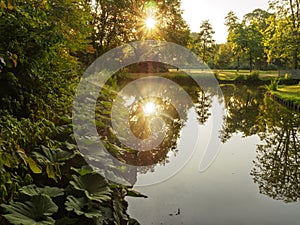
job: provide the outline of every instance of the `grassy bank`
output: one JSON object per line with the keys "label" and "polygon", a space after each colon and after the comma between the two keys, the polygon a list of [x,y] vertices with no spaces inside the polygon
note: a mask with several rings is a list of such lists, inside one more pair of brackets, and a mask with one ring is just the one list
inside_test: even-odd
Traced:
{"label": "grassy bank", "polygon": [[[241,70],[237,72],[236,70],[215,70],[215,73],[217,77],[220,81],[233,81],[237,79],[239,79],[239,77],[243,77],[248,78],[246,77],[251,76],[251,74],[249,70]],[[258,78],[262,80],[269,80],[278,76],[278,72],[276,71],[259,71],[259,75]]]}
{"label": "grassy bank", "polygon": [[290,86],[284,85],[279,85],[276,91],[271,91],[272,94],[286,101],[292,102],[298,104],[299,106],[300,102],[300,84],[296,85],[288,85]]}
{"label": "grassy bank", "polygon": [[[208,75],[212,75],[214,74],[219,81],[220,82],[241,83],[245,83],[250,82],[252,83],[256,81],[261,82],[263,83],[279,76],[277,71],[253,71],[251,74],[249,70],[241,70],[238,72],[235,70],[212,70],[214,71],[210,71],[204,72]],[[170,70],[170,72],[166,72],[158,73],[160,77],[161,76],[162,76],[166,78],[173,78],[175,79],[187,77],[188,75],[183,71]],[[130,79],[135,79],[142,78],[142,77],[155,75],[157,73],[127,73],[125,76]],[[203,71],[199,70],[191,70],[187,72],[190,72],[193,76],[197,76],[197,74],[203,74]]]}

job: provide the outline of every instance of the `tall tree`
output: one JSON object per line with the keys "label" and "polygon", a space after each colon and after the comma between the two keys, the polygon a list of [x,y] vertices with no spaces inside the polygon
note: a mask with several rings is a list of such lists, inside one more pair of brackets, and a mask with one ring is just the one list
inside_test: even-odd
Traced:
{"label": "tall tree", "polygon": [[49,101],[49,95],[56,96],[60,96],[67,91],[67,87],[63,88],[64,85],[68,85],[75,78],[78,73],[79,65],[76,57],[74,57],[77,51],[85,51],[89,29],[87,25],[90,13],[88,4],[81,1],[66,1],[62,2],[58,0],[49,1],[29,0],[6,5],[1,4],[0,9],[1,16],[0,25],[0,33],[5,35],[0,35],[0,59],[2,62],[0,66],[0,98],[2,107],[18,117],[26,117],[33,113],[48,107],[52,110],[58,106],[53,102]]}
{"label": "tall tree", "polygon": [[254,67],[254,63],[264,58],[263,33],[263,29],[265,29],[266,19],[268,15],[264,10],[257,9],[252,12],[245,15],[242,22],[239,22],[238,19],[233,12],[229,12],[225,19],[226,19],[225,25],[228,27],[228,42],[232,43],[233,49],[237,56],[238,60],[238,68],[239,66],[239,62],[240,56],[243,52],[248,56],[249,62],[249,68],[251,72]]}
{"label": "tall tree", "polygon": [[121,0],[96,0],[93,5],[93,8],[91,24],[93,27],[92,40],[92,44],[95,50],[95,58],[101,55],[105,52],[119,45],[126,40],[128,34],[129,36],[130,29],[128,28],[128,24],[132,24],[129,19],[128,12],[129,5],[128,2]]}
{"label": "tall tree", "polygon": [[131,0],[127,1],[123,0],[95,0],[93,11],[93,18],[91,23],[94,28],[92,35],[92,44],[95,49],[95,55],[96,57],[113,48],[122,44],[137,40],[153,39],[173,42],[185,46],[187,45],[189,38],[189,28],[182,16],[182,11],[180,7],[181,2],[178,0],[167,0],[147,1]]}
{"label": "tall tree", "polygon": [[240,58],[243,51],[243,39],[241,33],[242,35],[242,27],[240,23],[239,22],[238,18],[234,13],[233,11],[230,11],[225,18],[225,24],[228,28],[228,33],[227,42],[229,42],[231,44],[233,52],[236,55],[237,59],[237,71],[239,71],[240,65]]}
{"label": "tall tree", "polygon": [[215,57],[215,63],[216,67],[221,69],[230,68],[231,66],[232,60],[234,55],[232,49],[231,43],[227,43],[223,44],[217,45],[217,51]]}
{"label": "tall tree", "polygon": [[165,41],[173,42],[183,46],[187,46],[189,39],[190,30],[185,20],[183,19],[182,14],[183,12],[181,8],[181,1],[179,0],[163,0],[162,2],[158,1],[159,11],[158,21],[162,21],[161,26],[157,28],[162,30],[162,36]]}
{"label": "tall tree", "polygon": [[215,32],[212,27],[209,21],[207,20],[206,20],[202,22],[200,26],[200,32],[199,32],[195,41],[196,49],[198,54],[204,62],[208,62],[212,57],[212,53],[214,52],[214,47],[215,41],[213,38],[213,36]]}
{"label": "tall tree", "polygon": [[267,61],[267,58],[264,52],[264,35],[265,31],[268,27],[267,21],[271,14],[264,10],[260,9],[256,9],[251,12],[247,14],[243,17],[243,22],[244,26],[247,31],[247,39],[249,59],[250,71],[253,67],[253,63],[256,68],[257,69],[261,69],[262,65]]}
{"label": "tall tree", "polygon": [[273,19],[269,21],[271,27],[269,31],[269,35],[270,41],[268,42],[269,52],[269,57],[278,57],[276,45],[280,44],[284,46],[281,52],[281,56],[287,57],[288,55],[291,59],[292,69],[298,69],[298,61],[300,46],[300,0],[269,0],[269,5],[270,9],[273,13]]}

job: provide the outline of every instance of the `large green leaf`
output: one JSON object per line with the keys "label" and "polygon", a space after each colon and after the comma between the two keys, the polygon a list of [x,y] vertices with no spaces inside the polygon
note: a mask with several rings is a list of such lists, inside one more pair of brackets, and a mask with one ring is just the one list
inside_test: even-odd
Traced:
{"label": "large green leaf", "polygon": [[77,198],[73,196],[68,196],[65,204],[67,212],[68,211],[74,211],[74,213],[80,216],[83,215],[88,218],[95,218],[104,219],[103,215],[101,210],[95,207],[94,206],[90,200],[85,197]]}
{"label": "large green leaf", "polygon": [[79,169],[72,167],[70,168],[74,171],[77,172],[80,176],[84,176],[84,175],[96,173],[91,166],[87,165],[82,166],[80,169]]}
{"label": "large green leaf", "polygon": [[32,171],[32,172],[37,174],[42,173],[42,170],[40,166],[38,165],[37,164],[31,157],[28,157],[27,160],[28,163],[30,168]]}
{"label": "large green leaf", "polygon": [[55,223],[54,219],[50,217],[53,213],[57,212],[58,208],[56,204],[51,200],[49,196],[43,195],[40,195],[32,197],[32,201],[28,201],[24,203],[16,202],[11,205],[0,205],[9,213],[4,215],[3,215],[9,222],[13,224],[34,225],[50,225]]}
{"label": "large green leaf", "polygon": [[64,195],[64,189],[63,189],[56,187],[52,187],[46,186],[42,188],[40,188],[33,184],[34,185],[28,185],[21,188],[20,191],[22,193],[29,196],[33,196],[43,194],[47,195],[50,197],[55,197],[59,196]]}
{"label": "large green leaf", "polygon": [[64,161],[66,161],[70,159],[75,156],[74,152],[66,151],[59,149],[51,149],[44,146],[39,147],[41,148],[36,149],[32,154],[36,159],[38,162],[44,165],[46,165],[50,163],[55,163],[64,164]]}
{"label": "large green leaf", "polygon": [[112,190],[109,188],[108,183],[101,175],[97,174],[87,174],[83,176],[74,176],[73,174],[73,181],[70,181],[70,184],[77,190],[83,191],[88,199],[96,201],[102,203],[100,202],[108,201],[112,198],[111,197]]}

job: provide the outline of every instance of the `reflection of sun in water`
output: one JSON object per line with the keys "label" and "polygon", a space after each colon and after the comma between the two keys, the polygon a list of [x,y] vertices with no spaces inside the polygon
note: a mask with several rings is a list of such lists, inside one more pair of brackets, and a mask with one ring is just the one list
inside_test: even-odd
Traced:
{"label": "reflection of sun in water", "polygon": [[156,27],[155,26],[157,22],[153,17],[148,17],[145,21],[146,26],[148,29],[152,29]]}
{"label": "reflection of sun in water", "polygon": [[146,115],[150,115],[156,112],[156,105],[152,102],[148,102],[143,106],[143,110],[145,114]]}

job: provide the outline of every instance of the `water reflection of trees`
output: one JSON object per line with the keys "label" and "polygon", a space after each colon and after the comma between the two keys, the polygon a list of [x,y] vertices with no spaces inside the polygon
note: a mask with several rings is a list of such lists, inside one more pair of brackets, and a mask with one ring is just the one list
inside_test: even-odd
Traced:
{"label": "water reflection of trees", "polygon": [[241,132],[245,136],[250,136],[257,133],[263,143],[257,146],[257,155],[254,163],[254,167],[251,172],[254,182],[258,184],[260,193],[267,195],[275,199],[282,200],[286,202],[290,202],[297,201],[300,197],[300,117],[299,113],[293,112],[285,108],[268,97],[261,94],[262,92],[254,88],[227,86],[222,88],[227,107],[227,114],[222,131],[220,136],[224,142],[228,141],[233,133]]}
{"label": "water reflection of trees", "polygon": [[257,89],[251,89],[246,86],[237,87],[234,85],[226,85],[222,87],[222,91],[224,96],[226,107],[226,115],[222,131],[220,137],[224,143],[229,140],[234,133],[241,132],[245,136],[249,136],[254,134],[258,132],[257,122],[259,114],[259,108],[260,100],[262,97],[262,92]]}
{"label": "water reflection of trees", "polygon": [[[134,172],[145,173],[150,171],[154,171],[154,167],[158,164],[164,165],[169,162],[169,153],[172,152],[176,155],[177,151],[177,142],[180,136],[180,132],[187,120],[189,111],[193,106],[196,112],[199,122],[203,124],[209,117],[209,110],[211,106],[211,100],[209,96],[201,90],[197,83],[187,76],[175,81],[190,97],[190,102],[185,99],[181,99],[182,95],[174,96],[179,103],[181,113],[180,118],[176,108],[170,102],[168,98],[160,98],[152,99],[160,109],[160,112],[150,116],[146,116],[141,113],[142,102],[150,99],[141,99],[132,104],[129,116],[129,123],[131,130],[136,137],[140,139],[144,139],[151,135],[150,123],[151,117],[161,117],[166,134],[162,142],[156,147],[148,151],[139,151],[133,150],[121,143],[112,127],[110,119],[110,113],[112,109],[112,104],[118,92],[129,83],[133,81],[122,77],[116,77],[108,82],[108,85],[104,87],[98,99],[96,109],[96,119],[97,131],[105,146],[115,158],[130,165],[139,166],[136,171],[131,171],[130,177]],[[136,99],[134,92],[129,96],[125,96],[125,99]]]}
{"label": "water reflection of trees", "polygon": [[300,115],[292,112],[267,97],[264,100],[264,104],[260,112],[260,123],[264,129],[264,132],[260,132],[259,136],[263,140],[264,144],[258,145],[257,154],[257,158],[254,163],[255,167],[251,172],[255,183],[259,185],[260,192],[269,196],[275,199],[282,200],[286,202],[290,202],[297,201],[300,197],[300,119]]}

